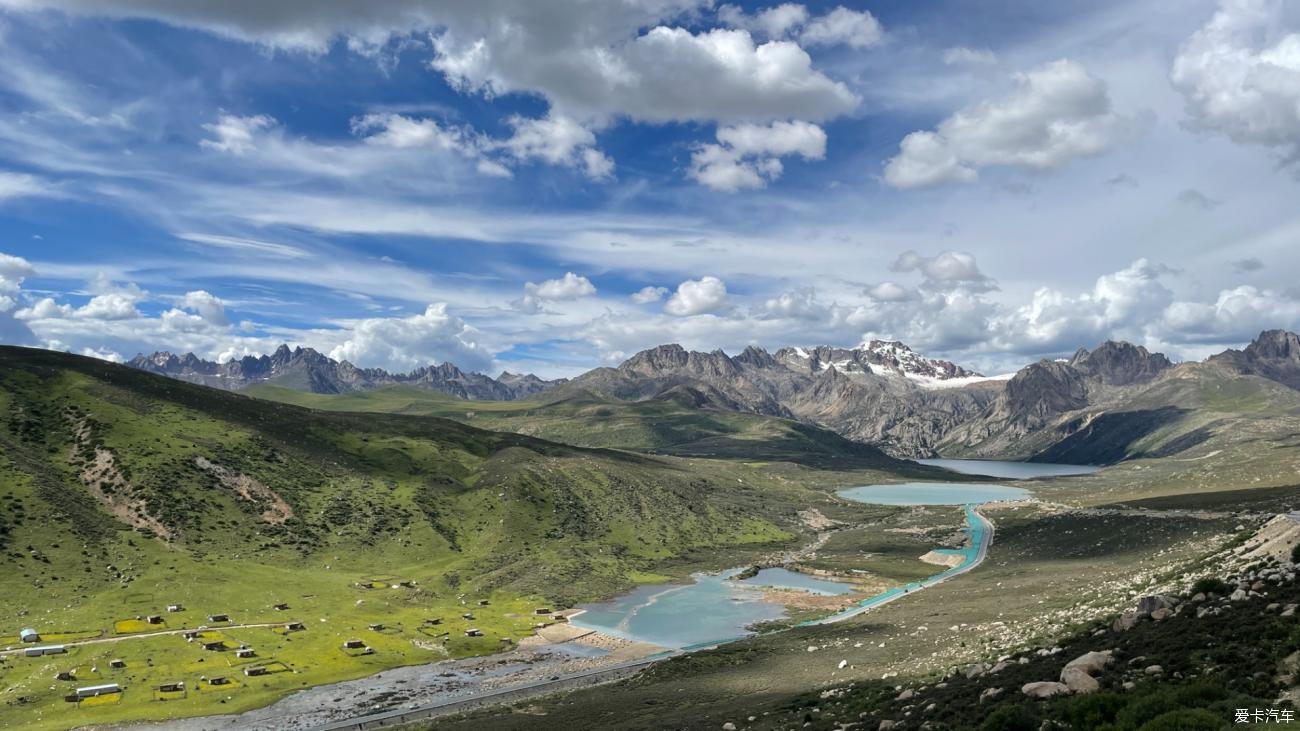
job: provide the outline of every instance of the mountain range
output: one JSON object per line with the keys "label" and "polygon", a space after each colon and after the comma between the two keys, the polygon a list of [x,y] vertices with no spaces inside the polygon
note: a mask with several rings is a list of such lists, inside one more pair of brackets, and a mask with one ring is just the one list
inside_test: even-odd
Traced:
{"label": "mountain range", "polygon": [[394,374],[378,368],[359,368],[348,362],[335,360],[313,349],[281,345],[273,354],[258,356],[247,356],[221,363],[201,359],[192,353],[180,356],[167,352],[156,352],[151,355],[138,355],[126,365],[142,370],[202,385],[235,391],[259,384],[279,385],[315,393],[343,393],[403,385],[430,389],[468,400],[514,400],[537,393],[563,381],[546,381],[532,374],[515,374],[505,371],[497,379],[483,374],[463,371],[452,363],[427,366],[405,374]]}
{"label": "mountain range", "polygon": [[952,456],[1092,462],[1107,462],[1134,456],[1134,444],[1164,429],[1160,449],[1187,448],[1208,438],[1215,427],[1186,415],[1201,412],[1208,392],[1223,388],[1223,379],[1257,390],[1279,385],[1292,394],[1300,387],[1300,339],[1293,332],[1267,330],[1243,350],[1229,350],[1202,361],[1176,364],[1162,354],[1125,342],[1108,341],[1091,350],[1082,347],[1067,360],[1040,360],[1012,374],[988,377],[948,361],[924,357],[900,342],[872,340],[852,348],[788,347],[772,352],[751,346],[733,357],[720,350],[702,354],[671,343],[642,351],[616,367],[597,368],[571,380],[551,381],[505,373],[496,379],[442,364],[399,375],[338,362],[309,349],[281,347],[274,355],[217,364],[188,355],[179,358],[165,353],[133,359],[132,366],[186,380],[234,390],[265,383],[318,393],[342,393],[406,385],[476,400],[513,400],[526,397],[553,403],[568,400],[626,402],[669,399],[698,408],[783,417],[821,426],[899,457]]}

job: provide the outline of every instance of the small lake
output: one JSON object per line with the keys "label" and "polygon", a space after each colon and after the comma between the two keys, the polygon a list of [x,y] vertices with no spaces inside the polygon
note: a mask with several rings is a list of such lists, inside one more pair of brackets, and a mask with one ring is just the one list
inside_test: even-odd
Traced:
{"label": "small lake", "polygon": [[1027,479],[1088,474],[1098,471],[1100,467],[1084,465],[986,460],[943,459],[918,459],[917,463],[948,469],[959,473],[1011,479]]}
{"label": "small lake", "polygon": [[991,484],[941,483],[902,483],[890,485],[871,485],[838,490],[837,495],[847,499],[865,503],[889,505],[961,505],[1026,499],[1031,496],[1030,492],[1022,488]]}
{"label": "small lake", "polygon": [[692,574],[692,584],[661,584],[641,586],[613,600],[579,606],[585,612],[570,619],[573,625],[633,640],[643,641],[670,648],[681,648],[699,644],[735,639],[751,634],[747,627],[756,623],[785,618],[785,610],[782,605],[765,600],[760,586],[799,589],[826,595],[846,593],[854,589],[848,584],[818,578],[780,568],[767,568],[749,579],[738,581],[729,579],[743,569],[732,569],[719,574]]}
{"label": "small lake", "polygon": [[797,589],[823,595],[838,595],[852,592],[854,587],[842,582],[819,578],[800,572],[792,571],[779,567],[763,568],[753,577],[741,580],[740,583],[751,585],[773,587]]}

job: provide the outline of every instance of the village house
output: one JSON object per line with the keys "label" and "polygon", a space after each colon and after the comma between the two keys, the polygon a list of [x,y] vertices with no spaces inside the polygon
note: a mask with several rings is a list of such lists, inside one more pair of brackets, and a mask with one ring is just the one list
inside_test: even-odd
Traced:
{"label": "village house", "polygon": [[483,635],[482,631],[478,629],[474,628],[469,629],[465,630],[465,636],[470,637],[482,637]]}
{"label": "village house", "polygon": [[225,614],[213,614],[208,616],[208,620],[215,623],[222,622],[229,622],[230,620],[229,615]]}
{"label": "village house", "polygon": [[265,666],[255,666],[244,669],[244,675],[251,677],[268,675],[270,671]]}
{"label": "village house", "polygon": [[180,612],[183,611],[183,606],[180,604],[171,604],[166,607],[166,611],[170,613]]}
{"label": "village house", "polygon": [[241,648],[236,650],[235,654],[237,658],[250,658],[255,657],[256,654],[254,648]]}
{"label": "village house", "polygon": [[224,641],[215,641],[211,642],[202,643],[202,648],[207,651],[225,651],[226,646]]}
{"label": "village house", "polygon": [[147,623],[154,625],[162,624],[164,620],[162,616],[158,615],[151,615],[146,618]]}
{"label": "village house", "polygon": [[126,667],[126,662],[122,659],[112,659],[109,664],[110,668],[117,669],[122,669]]}
{"label": "village house", "polygon": [[20,641],[24,643],[40,642],[40,636],[34,629],[24,628],[19,633]]}
{"label": "village house", "polygon": [[51,645],[28,648],[24,651],[25,656],[34,657],[58,654],[62,654],[66,652],[66,648],[62,645]]}
{"label": "village house", "polygon": [[209,685],[214,686],[221,686],[231,684],[229,678],[223,677],[213,677],[207,681]]}
{"label": "village house", "polygon": [[157,691],[163,693],[171,693],[180,692],[185,690],[185,685],[183,681],[163,684],[158,686]]}
{"label": "village house", "polygon": [[286,631],[305,631],[305,623],[295,621],[288,623],[285,627]]}
{"label": "village house", "polygon": [[75,675],[71,672],[65,671],[61,671],[56,674],[56,680],[61,681],[76,681]]}
{"label": "village house", "polygon": [[121,693],[122,689],[117,683],[84,687],[76,689],[76,696],[79,698],[87,698],[110,694]]}
{"label": "village house", "polygon": [[361,649],[366,647],[366,645],[361,639],[348,639],[343,644],[343,649]]}

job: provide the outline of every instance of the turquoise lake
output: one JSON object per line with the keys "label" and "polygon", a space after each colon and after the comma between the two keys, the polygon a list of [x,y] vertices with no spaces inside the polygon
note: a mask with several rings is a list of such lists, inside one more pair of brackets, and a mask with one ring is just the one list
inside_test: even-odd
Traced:
{"label": "turquoise lake", "polygon": [[1030,497],[1030,492],[1022,488],[990,484],[936,483],[902,483],[891,485],[874,485],[850,488],[838,491],[838,495],[847,499],[865,503],[889,505],[958,505],[975,504],[996,501],[1024,499]]}
{"label": "turquoise lake", "polygon": [[[662,584],[641,586],[610,601],[579,605],[585,612],[572,618],[571,624],[616,636],[677,649],[721,643],[752,634],[748,626],[785,617],[784,607],[764,600],[761,586],[797,589],[827,595],[852,592],[851,585],[778,568],[765,568],[752,578],[738,581],[729,579],[742,569],[736,568],[717,574],[693,574],[691,584]],[[894,505],[966,505],[968,547],[948,550],[964,557],[961,565],[857,603],[842,614],[857,613],[961,572],[976,560],[985,537],[985,526],[969,505],[992,501],[1024,499],[1030,496],[1029,490],[1005,485],[953,483],[910,483],[856,487],[838,491],[842,497],[863,502]],[[1085,471],[1096,469],[1066,465],[981,461],[943,460],[941,466],[958,471],[1021,479],[1039,476],[1067,474],[1063,469]]]}
{"label": "turquoise lake", "polygon": [[917,463],[948,469],[959,473],[1011,479],[1030,479],[1044,477],[1079,475],[1093,473],[1100,469],[1096,466],[987,460],[936,459],[919,459]]}

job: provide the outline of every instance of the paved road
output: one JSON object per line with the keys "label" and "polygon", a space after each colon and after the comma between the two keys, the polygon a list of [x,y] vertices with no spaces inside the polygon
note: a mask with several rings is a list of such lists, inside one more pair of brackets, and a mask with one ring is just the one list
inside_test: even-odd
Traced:
{"label": "paved road", "polygon": [[[188,632],[201,631],[197,628],[184,628],[173,630],[162,630],[154,632],[142,633],[68,642],[55,642],[31,645],[27,645],[16,649],[0,651],[0,656],[22,655],[28,648],[53,645],[68,648],[88,645],[103,644],[171,635],[183,634]],[[215,626],[205,626],[202,631],[222,631],[249,628],[265,628],[282,626],[291,622],[284,622],[247,624]]]}

